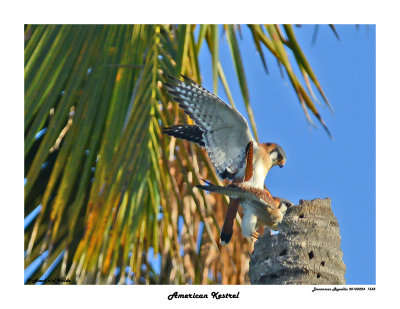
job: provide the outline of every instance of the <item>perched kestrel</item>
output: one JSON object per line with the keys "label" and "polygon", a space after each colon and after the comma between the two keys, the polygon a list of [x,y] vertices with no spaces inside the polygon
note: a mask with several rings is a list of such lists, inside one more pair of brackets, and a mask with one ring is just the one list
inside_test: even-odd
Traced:
{"label": "perched kestrel", "polygon": [[[243,183],[251,187],[263,189],[265,178],[270,168],[276,165],[283,167],[286,161],[286,155],[282,147],[274,143],[257,143],[252,136],[247,122],[243,116],[236,110],[209,91],[189,78],[184,76],[184,81],[168,76],[170,82],[163,85],[178,104],[194,121],[197,125],[176,125],[163,129],[163,133],[179,138],[194,142],[206,149],[213,164],[220,178],[233,180],[233,183]],[[233,232],[233,226],[239,204],[235,198],[231,197],[221,234],[221,241],[224,245],[229,242]]]}

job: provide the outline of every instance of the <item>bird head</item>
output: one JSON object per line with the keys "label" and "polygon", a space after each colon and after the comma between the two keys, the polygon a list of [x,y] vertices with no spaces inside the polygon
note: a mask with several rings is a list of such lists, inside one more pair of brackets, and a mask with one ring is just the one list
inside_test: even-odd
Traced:
{"label": "bird head", "polygon": [[263,144],[267,151],[268,151],[272,164],[272,166],[278,165],[282,168],[285,165],[286,161],[286,156],[285,152],[281,146],[275,143],[265,143],[267,144]]}
{"label": "bird head", "polygon": [[288,208],[294,206],[294,204],[288,200],[284,198],[277,198],[279,201],[278,209],[280,209],[280,210],[284,216],[284,214],[285,214]]}

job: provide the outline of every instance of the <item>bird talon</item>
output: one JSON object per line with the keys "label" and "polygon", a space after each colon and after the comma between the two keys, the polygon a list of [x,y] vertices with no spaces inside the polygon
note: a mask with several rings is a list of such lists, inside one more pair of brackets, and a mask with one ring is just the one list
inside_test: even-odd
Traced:
{"label": "bird talon", "polygon": [[259,233],[258,232],[254,232],[251,234],[251,238],[255,240],[257,240],[259,237]]}

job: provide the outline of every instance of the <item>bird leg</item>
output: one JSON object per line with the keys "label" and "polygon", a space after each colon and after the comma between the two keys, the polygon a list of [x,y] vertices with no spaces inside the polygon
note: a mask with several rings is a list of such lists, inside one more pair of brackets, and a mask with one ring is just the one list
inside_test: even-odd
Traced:
{"label": "bird leg", "polygon": [[254,250],[254,245],[259,236],[259,233],[255,231],[251,234],[250,239],[250,250],[249,255],[251,255],[251,254]]}

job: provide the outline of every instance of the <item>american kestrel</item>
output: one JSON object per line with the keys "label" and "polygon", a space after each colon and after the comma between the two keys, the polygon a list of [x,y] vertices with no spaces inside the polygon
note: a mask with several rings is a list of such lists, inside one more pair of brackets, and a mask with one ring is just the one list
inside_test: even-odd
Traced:
{"label": "american kestrel", "polygon": [[[189,78],[184,76],[184,81],[168,76],[170,82],[163,85],[179,105],[194,121],[197,125],[176,125],[163,129],[163,133],[179,138],[194,142],[206,149],[213,164],[220,178],[233,180],[234,183],[242,183],[255,188],[263,189],[265,178],[270,168],[276,165],[283,167],[286,161],[286,155],[282,147],[275,143],[257,143],[252,136],[247,122],[243,116],[236,110],[209,91]],[[221,241],[224,245],[229,242],[233,232],[233,226],[239,204],[236,199],[231,198],[221,233]]]}
{"label": "american kestrel", "polygon": [[246,185],[243,183],[235,184],[233,183],[226,186],[219,186],[209,183],[206,185],[196,185],[197,188],[207,191],[226,195],[231,198],[238,199],[243,208],[244,214],[242,221],[242,232],[245,237],[253,240],[258,238],[258,234],[256,231],[256,225],[265,225],[274,230],[277,230],[277,226],[282,220],[286,212],[287,208],[293,206],[294,204],[286,199],[277,197],[271,197],[270,193],[266,190],[253,187]]}

